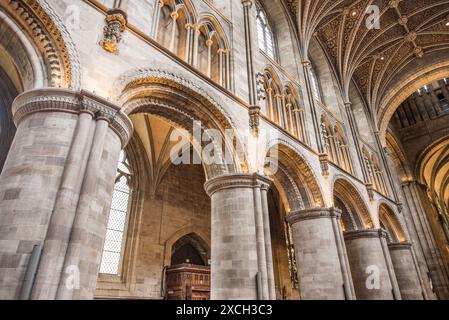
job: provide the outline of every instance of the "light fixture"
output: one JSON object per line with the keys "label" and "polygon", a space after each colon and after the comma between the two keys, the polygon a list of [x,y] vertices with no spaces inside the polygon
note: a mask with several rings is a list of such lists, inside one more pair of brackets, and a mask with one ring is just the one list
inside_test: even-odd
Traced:
{"label": "light fixture", "polygon": [[385,60],[385,56],[382,55],[380,58],[381,61],[384,61]]}
{"label": "light fixture", "polygon": [[353,10],[351,13],[352,18],[353,17],[357,16],[358,13],[357,10]]}
{"label": "light fixture", "polygon": [[449,21],[448,21],[445,23],[446,27],[449,27]]}

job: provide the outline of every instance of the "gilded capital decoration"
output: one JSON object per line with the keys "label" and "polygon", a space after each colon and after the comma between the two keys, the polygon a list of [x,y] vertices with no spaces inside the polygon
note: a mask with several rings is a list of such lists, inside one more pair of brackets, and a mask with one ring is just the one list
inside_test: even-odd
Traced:
{"label": "gilded capital decoration", "polygon": [[125,30],[127,23],[127,15],[122,9],[115,9],[109,10],[105,19],[107,25],[104,27],[103,34],[103,40],[99,43],[105,50],[111,53],[118,54],[118,45],[122,39],[122,34]]}

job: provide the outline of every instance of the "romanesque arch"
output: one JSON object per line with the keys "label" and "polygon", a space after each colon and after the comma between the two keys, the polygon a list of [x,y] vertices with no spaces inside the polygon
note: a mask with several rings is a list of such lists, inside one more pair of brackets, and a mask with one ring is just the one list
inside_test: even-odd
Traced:
{"label": "romanesque arch", "polygon": [[341,177],[337,177],[334,182],[333,187],[334,203],[338,209],[342,210],[343,215],[342,219],[345,230],[361,230],[374,228],[374,224],[365,202],[357,190],[357,188],[349,181]]}
{"label": "romanesque arch", "polygon": [[[78,53],[68,31],[59,17],[46,1],[26,0],[28,1],[9,1],[0,3],[0,13],[6,22],[2,24],[3,32],[17,38],[17,42],[9,42],[16,47],[10,47],[2,45],[7,51],[14,53],[9,55],[13,60],[23,78],[23,84],[24,90],[44,86],[49,86],[79,89],[80,85],[80,70]],[[43,64],[38,61],[42,58]],[[21,57],[26,59],[21,62]]]}
{"label": "romanesque arch", "polygon": [[389,241],[396,243],[406,241],[406,235],[399,219],[396,214],[390,206],[385,203],[381,203],[379,206],[379,218],[382,229],[383,227],[387,232]]}
{"label": "romanesque arch", "polygon": [[[130,72],[122,76],[116,83],[116,88],[122,92],[121,96],[116,98],[123,104],[123,113],[130,115],[143,114],[147,113],[163,119],[173,127],[187,130],[190,134],[191,143],[196,147],[195,151],[199,153],[198,146],[203,142],[194,141],[193,128],[195,122],[200,125],[202,130],[214,144],[218,152],[222,151],[222,154],[214,154],[215,159],[222,159],[216,163],[212,163],[205,166],[207,178],[228,173],[241,172],[241,166],[244,162],[245,155],[238,155],[235,151],[234,145],[240,145],[240,139],[231,118],[223,108],[220,103],[198,86],[173,74],[153,69],[139,69]],[[210,128],[220,133],[221,141],[217,141],[207,133]],[[233,140],[225,139],[231,131],[235,135]]]}
{"label": "romanesque arch", "polygon": [[276,172],[266,172],[269,176],[273,177],[274,183],[283,195],[290,211],[301,210],[311,208],[324,207],[324,202],[320,186],[317,182],[315,175],[313,171],[302,156],[295,150],[291,147],[282,143],[272,145],[270,149],[275,148],[275,152],[269,151],[269,158],[267,159],[270,163],[274,163],[278,164]]}

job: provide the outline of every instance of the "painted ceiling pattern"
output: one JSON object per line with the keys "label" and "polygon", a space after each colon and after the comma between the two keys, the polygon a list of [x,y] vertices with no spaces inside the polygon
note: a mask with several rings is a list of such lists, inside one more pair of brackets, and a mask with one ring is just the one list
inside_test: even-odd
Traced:
{"label": "painted ceiling pattern", "polygon": [[[383,92],[387,91],[390,80],[410,63],[417,62],[427,54],[435,51],[449,48],[449,0],[284,0],[296,22],[302,46],[303,57],[308,51],[308,44],[315,35],[326,52],[336,71],[341,87],[344,98],[348,100],[349,84],[354,80],[374,112]],[[380,19],[376,20],[372,8],[379,8]],[[374,23],[379,22],[379,29]],[[371,27],[367,27],[367,21]]]}

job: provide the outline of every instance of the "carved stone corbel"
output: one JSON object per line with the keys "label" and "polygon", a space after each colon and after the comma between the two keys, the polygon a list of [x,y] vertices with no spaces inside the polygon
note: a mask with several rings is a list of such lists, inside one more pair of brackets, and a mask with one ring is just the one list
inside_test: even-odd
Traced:
{"label": "carved stone corbel", "polygon": [[251,131],[254,137],[259,137],[260,131],[259,127],[260,123],[260,114],[261,108],[258,106],[251,106],[249,110],[249,123]]}
{"label": "carved stone corbel", "polygon": [[374,197],[374,188],[372,183],[368,183],[364,186],[366,186],[366,188],[370,201],[374,201],[375,200]]}
{"label": "carved stone corbel", "polygon": [[122,34],[125,30],[127,23],[127,14],[121,9],[116,8],[108,11],[107,15],[105,19],[107,25],[104,27],[103,34],[103,40],[100,41],[100,45],[107,51],[111,53],[118,54],[118,45],[122,39]]}
{"label": "carved stone corbel", "polygon": [[326,154],[320,154],[319,157],[322,173],[322,174],[326,179],[329,175],[329,169],[328,154],[324,153]]}

